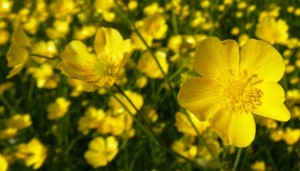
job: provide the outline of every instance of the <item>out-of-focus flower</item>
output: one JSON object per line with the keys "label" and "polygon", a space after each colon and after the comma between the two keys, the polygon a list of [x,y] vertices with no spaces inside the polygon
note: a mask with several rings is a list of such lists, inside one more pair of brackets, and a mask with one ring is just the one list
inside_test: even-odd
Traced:
{"label": "out-of-focus flower", "polygon": [[291,145],[295,144],[297,141],[298,143],[298,141],[300,137],[300,129],[292,129],[288,127],[288,129],[287,127],[283,135],[283,140],[287,143],[285,144]]}
{"label": "out-of-focus flower", "polygon": [[[154,58],[149,51],[146,51],[143,56],[139,59],[137,69],[146,74],[148,77],[153,78],[163,78],[164,76],[162,72],[159,67]],[[161,51],[157,51],[155,54],[156,57],[165,74],[169,73],[168,72],[168,69],[169,67],[167,59],[167,55],[165,52]]]}
{"label": "out-of-focus flower", "polygon": [[47,156],[47,149],[38,139],[34,138],[33,138],[26,144],[21,144],[17,147],[18,149],[17,154],[16,152],[16,157],[25,161],[26,166],[33,166],[33,170],[34,168],[35,170],[41,167],[45,160]]}
{"label": "out-of-focus flower", "polygon": [[[126,90],[124,92],[133,103],[138,110],[142,107],[143,103],[144,103],[143,98],[140,94]],[[113,109],[113,112],[115,115],[124,113],[129,114],[128,111],[126,111],[118,100],[113,97],[112,96],[109,100],[108,105],[110,107]],[[125,105],[132,114],[136,114],[137,112],[133,106],[130,103],[123,95],[118,93],[117,95],[116,93],[117,98],[119,98],[121,102]]]}
{"label": "out-of-focus flower", "polygon": [[14,84],[11,82],[5,82],[7,83],[0,84],[0,95],[3,95],[4,92],[12,88]]}
{"label": "out-of-focus flower", "polygon": [[124,40],[118,31],[112,28],[108,28],[101,27],[97,31],[94,43],[94,49],[97,54],[92,54],[87,51],[86,45],[81,42],[76,40],[69,43],[61,54],[62,61],[58,64],[58,68],[62,71],[62,73],[70,77],[78,79],[86,82],[91,83],[98,87],[107,86],[109,87],[113,85],[117,77],[120,70],[125,64],[131,55],[133,47],[128,39]]}
{"label": "out-of-focus flower", "polygon": [[96,128],[102,123],[99,122],[102,122],[106,115],[106,113],[101,109],[97,109],[93,107],[89,107],[85,112],[84,116],[79,119],[78,124],[78,131],[82,132],[85,135],[87,135],[91,129],[95,129]]}
{"label": "out-of-focus flower", "polygon": [[270,139],[275,142],[277,142],[281,140],[282,140],[284,133],[282,129],[278,129],[276,130],[272,130],[270,134]]}
{"label": "out-of-focus flower", "polygon": [[73,35],[73,38],[77,40],[83,40],[93,36],[96,32],[97,30],[95,26],[91,25],[87,25],[85,26],[84,26],[80,28],[75,28]]}
{"label": "out-of-focus flower", "polygon": [[51,3],[50,7],[49,7],[54,17],[59,18],[64,18],[75,13],[77,11],[75,2],[72,0],[56,0]]}
{"label": "out-of-focus flower", "polygon": [[69,20],[56,20],[53,22],[53,26],[48,28],[45,30],[47,35],[50,39],[54,39],[63,38],[65,37],[68,32],[69,34],[70,27],[69,25],[71,21]]}
{"label": "out-of-focus flower", "polygon": [[0,3],[0,18],[1,18],[6,15],[9,14],[13,5],[13,1],[9,0],[1,0]]}
{"label": "out-of-focus flower", "polygon": [[[184,139],[183,137],[182,139],[175,141],[172,143],[171,148],[173,150],[179,154],[187,158],[192,159],[193,159],[197,156],[198,150],[197,146],[192,144]],[[178,160],[181,161],[183,160]]]}
{"label": "out-of-focus flower", "polygon": [[85,91],[87,92],[91,92],[95,91],[98,87],[97,88],[94,84],[90,83],[80,80],[72,78],[69,78],[68,81],[69,85],[73,88],[71,94],[72,97],[78,97],[81,93]]}
{"label": "out-of-focus flower", "polygon": [[7,120],[5,124],[6,124],[6,127],[10,128],[14,128],[19,129],[17,130],[23,129],[31,125],[32,124],[30,115],[28,114],[17,114],[13,116],[8,120]]}
{"label": "out-of-focus flower", "polygon": [[8,66],[9,67],[13,67],[13,69],[12,69],[7,77],[7,78],[11,78],[12,77],[22,70],[23,68],[27,63],[29,59],[29,55],[30,55],[29,49],[31,45],[30,41],[26,34],[24,32],[21,26],[22,25],[18,23],[14,30],[11,40],[11,44],[6,57],[7,58]]}
{"label": "out-of-focus flower", "polygon": [[0,130],[0,139],[8,139],[13,137],[17,134],[18,130],[15,128],[6,128],[2,130]]}
{"label": "out-of-focus flower", "polygon": [[160,5],[156,2],[153,3],[147,6],[143,9],[143,11],[146,16],[153,15],[158,14],[156,13],[161,13],[163,12],[163,8],[159,6]]}
{"label": "out-of-focus flower", "polygon": [[226,40],[222,42],[218,39],[214,37],[209,37],[198,45],[195,56],[194,65],[196,72],[203,77],[192,77],[183,84],[179,92],[178,97],[179,104],[190,111],[201,121],[209,119],[213,127],[224,141],[229,144],[240,147],[248,146],[254,139],[256,130],[253,115],[254,114],[282,121],[288,121],[291,115],[283,103],[285,99],[284,92],[281,86],[277,83],[281,78],[284,72],[284,63],[282,57],[274,48],[264,41],[249,39],[244,45],[240,51],[237,43],[232,40]]}
{"label": "out-of-focus flower", "polygon": [[[40,41],[33,44],[31,50],[32,50],[32,54],[36,54],[45,56],[51,58],[53,58],[57,53],[57,49],[55,45],[54,41]],[[46,61],[48,59],[32,56],[32,59],[38,62],[38,63],[42,63]]]}
{"label": "out-of-focus flower", "polygon": [[[181,112],[177,112],[175,115],[175,119],[176,121],[175,125],[178,131],[184,133],[188,135],[196,136],[197,134],[196,130],[194,128],[185,114]],[[189,112],[188,113],[188,114],[191,119],[191,120],[201,135],[208,127],[209,129],[210,125],[209,121],[199,121],[194,115]]]}
{"label": "out-of-focus flower", "polygon": [[97,137],[92,140],[89,144],[89,149],[84,153],[84,157],[88,163],[94,167],[94,168],[106,166],[110,161],[111,162],[118,152],[118,142],[115,137],[111,136],[110,136],[106,138],[101,137]]}
{"label": "out-of-focus flower", "polygon": [[3,155],[0,154],[0,171],[6,171],[7,170],[9,165],[6,159]]}
{"label": "out-of-focus flower", "polygon": [[66,99],[62,97],[58,97],[55,101],[56,102],[51,103],[47,108],[47,112],[48,112],[47,118],[50,120],[53,120],[58,119],[64,116],[68,110],[69,106],[71,103],[71,102],[66,100]]}
{"label": "out-of-focus flower", "polygon": [[276,43],[281,44],[285,44],[288,39],[288,26],[286,22],[284,20],[280,19],[277,20],[273,17],[268,16],[264,17],[260,17],[258,24],[256,26],[256,31],[255,33],[257,37],[270,43],[270,44],[274,44]]}
{"label": "out-of-focus flower", "polygon": [[[36,80],[38,89],[39,88],[44,88],[42,87],[49,88],[55,88],[57,86],[58,80],[55,76],[56,76],[53,71],[53,67],[49,64],[48,63],[44,63],[39,67],[41,68],[30,68],[29,72],[33,74],[32,75]],[[51,84],[51,86],[48,85]]]}
{"label": "out-of-focus flower", "polygon": [[8,31],[4,29],[0,29],[0,45],[2,45],[6,44],[9,40],[10,35]]}
{"label": "out-of-focus flower", "polygon": [[251,170],[256,171],[265,171],[266,170],[266,166],[264,161],[257,161],[251,165]]}

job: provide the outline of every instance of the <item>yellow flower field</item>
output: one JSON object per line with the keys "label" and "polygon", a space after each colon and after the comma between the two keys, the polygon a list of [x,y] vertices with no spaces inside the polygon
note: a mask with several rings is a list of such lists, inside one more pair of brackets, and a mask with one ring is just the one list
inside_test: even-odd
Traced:
{"label": "yellow flower field", "polygon": [[180,170],[184,171],[205,170],[237,171],[242,170],[265,171],[300,170],[300,1],[295,0],[283,1],[217,0],[168,0],[36,0],[0,0],[0,171],[61,170],[71,171],[122,170],[126,171],[155,170]]}

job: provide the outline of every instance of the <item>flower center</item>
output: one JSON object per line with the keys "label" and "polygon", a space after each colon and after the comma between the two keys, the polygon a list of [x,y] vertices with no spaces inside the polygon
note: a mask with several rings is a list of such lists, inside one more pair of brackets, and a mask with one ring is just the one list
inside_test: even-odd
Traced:
{"label": "flower center", "polygon": [[234,112],[238,111],[242,112],[249,113],[255,109],[256,109],[256,107],[261,105],[260,97],[261,98],[263,94],[263,92],[256,86],[264,81],[259,79],[257,74],[250,74],[245,70],[241,72],[239,76],[236,76],[232,74],[229,77],[229,79],[223,80],[222,98],[221,98],[225,104],[225,108],[229,110]]}

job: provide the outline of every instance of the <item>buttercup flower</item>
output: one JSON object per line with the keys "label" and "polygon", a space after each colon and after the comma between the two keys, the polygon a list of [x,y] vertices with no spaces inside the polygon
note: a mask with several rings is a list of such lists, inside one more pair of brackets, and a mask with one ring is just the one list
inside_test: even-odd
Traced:
{"label": "buttercup flower", "polygon": [[244,44],[240,51],[237,43],[232,40],[221,41],[214,37],[210,37],[200,43],[195,53],[194,66],[196,72],[202,77],[193,77],[183,83],[178,95],[179,104],[190,111],[201,121],[210,120],[212,126],[226,143],[239,147],[244,147],[249,145],[254,139],[256,130],[253,115],[254,114],[282,121],[287,121],[290,117],[290,113],[283,103],[285,99],[284,91],[281,86],[277,83],[283,75],[285,69],[283,60],[280,54],[269,44],[260,40],[250,39]]}
{"label": "buttercup flower", "polygon": [[58,68],[62,71],[62,73],[70,77],[78,79],[89,83],[93,83],[96,87],[108,86],[112,86],[115,81],[120,70],[125,64],[131,55],[133,49],[129,39],[124,40],[118,31],[112,28],[108,28],[101,27],[97,31],[94,43],[94,47],[95,53],[89,53],[85,44],[80,41],[75,40],[69,43],[61,54],[62,61],[58,64]]}
{"label": "buttercup flower", "polygon": [[91,165],[95,168],[103,166],[106,166],[116,155],[118,151],[118,142],[115,137],[111,136],[110,136],[106,138],[101,137],[97,137],[92,140],[89,144],[89,148],[88,151],[85,152],[84,157],[90,165]]}
{"label": "buttercup flower", "polygon": [[47,117],[49,120],[53,120],[58,119],[64,116],[68,110],[69,106],[71,103],[71,102],[62,97],[60,97],[56,99],[55,102],[51,103],[47,108],[47,113],[48,113]]}
{"label": "buttercup flower", "polygon": [[27,63],[29,59],[30,54],[29,52],[29,48],[31,45],[29,38],[27,36],[23,30],[20,24],[18,24],[15,28],[15,29],[12,36],[11,43],[9,50],[6,57],[7,58],[8,66],[9,67],[13,67],[13,69],[12,69],[7,77],[7,78],[11,78],[12,77],[22,70],[23,68]]}
{"label": "buttercup flower", "polygon": [[47,148],[38,140],[39,139],[33,138],[26,144],[20,144],[18,147],[18,151],[16,154],[17,158],[22,159],[25,161],[26,166],[33,166],[33,169],[37,169],[40,168],[46,158],[47,154]]}

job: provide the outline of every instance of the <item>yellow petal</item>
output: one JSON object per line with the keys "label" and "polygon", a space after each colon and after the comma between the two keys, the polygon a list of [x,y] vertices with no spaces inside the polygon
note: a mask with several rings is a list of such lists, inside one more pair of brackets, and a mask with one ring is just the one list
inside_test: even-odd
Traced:
{"label": "yellow petal", "polygon": [[260,79],[262,79],[266,81],[272,81],[277,82],[280,80],[284,73],[285,67],[284,62],[282,56],[278,53],[276,49],[274,48],[269,44],[261,40],[249,39],[244,45],[241,50],[241,54],[240,67],[241,71],[246,70],[253,74],[257,74],[258,75]]}
{"label": "yellow petal", "polygon": [[264,82],[258,87],[262,90],[263,94],[263,95],[260,100],[262,105],[261,106],[257,106],[257,109],[252,112],[258,115],[266,117],[280,121],[286,121],[290,119],[290,113],[283,103],[285,99],[284,91],[281,86],[277,83],[273,82]]}
{"label": "yellow petal", "polygon": [[226,40],[222,42],[217,38],[213,37],[209,37],[201,42],[198,46],[195,53],[194,66],[195,69],[198,74],[207,77],[214,78],[219,77],[230,74],[234,74],[238,71],[239,67],[239,50],[238,45],[235,41],[231,40]]}
{"label": "yellow petal", "polygon": [[14,31],[12,36],[12,40],[11,40],[12,42],[17,44],[23,47],[30,47],[30,41],[29,39],[23,30],[21,24],[17,24],[17,25]]}
{"label": "yellow petal", "polygon": [[17,65],[24,64],[27,62],[29,55],[28,51],[26,49],[15,43],[12,43],[7,54],[6,59],[7,57],[8,67],[13,67]]}
{"label": "yellow petal", "polygon": [[115,29],[111,28],[100,27],[97,31],[94,42],[94,48],[97,55],[104,56],[107,54],[115,54],[118,50],[119,52],[118,45],[121,44],[123,41],[123,39],[119,32]]}
{"label": "yellow petal", "polygon": [[210,119],[213,114],[217,111],[219,107],[218,103],[216,103],[217,99],[216,98],[216,82],[202,77],[192,77],[183,84],[179,92],[178,97],[178,101],[180,105],[188,110],[194,114],[201,121]]}
{"label": "yellow petal", "polygon": [[211,123],[213,127],[218,133],[222,140],[229,144],[229,145],[233,145],[237,147],[245,147],[249,145],[254,139],[256,130],[255,125],[254,119],[252,115],[253,114],[241,113],[232,113],[228,111],[222,110],[218,111],[213,117],[211,121]]}
{"label": "yellow petal", "polygon": [[92,63],[96,60],[95,56],[89,53],[85,44],[80,41],[76,40],[72,41],[68,44],[66,46],[64,50],[61,54],[62,61],[63,60],[68,61],[68,62],[73,64],[75,66],[90,67]]}

